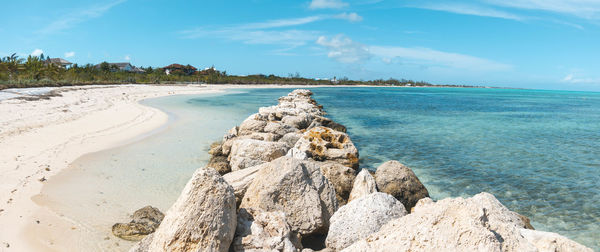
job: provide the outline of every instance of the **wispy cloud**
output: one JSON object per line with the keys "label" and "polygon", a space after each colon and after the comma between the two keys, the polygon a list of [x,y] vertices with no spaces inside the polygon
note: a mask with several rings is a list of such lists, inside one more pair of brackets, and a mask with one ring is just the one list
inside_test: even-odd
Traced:
{"label": "wispy cloud", "polygon": [[46,35],[51,34],[65,30],[91,19],[100,17],[109,10],[114,7],[126,1],[127,0],[117,0],[102,4],[98,4],[85,8],[73,11],[61,17],[59,17],[54,21],[37,31],[38,34]]}
{"label": "wispy cloud", "polygon": [[349,4],[340,0],[312,0],[308,7],[311,9],[338,9],[343,8],[348,6]]}
{"label": "wispy cloud", "polygon": [[43,54],[43,50],[39,49],[36,49],[29,54],[32,56],[41,56],[39,55]]}
{"label": "wispy cloud", "polygon": [[295,47],[304,45],[317,39],[321,32],[313,30],[303,30],[291,28],[325,20],[344,20],[350,22],[358,22],[362,20],[362,17],[355,13],[342,13],[333,15],[320,15],[297,18],[270,20],[264,22],[260,22],[237,25],[221,26],[214,26],[198,27],[193,29],[181,31],[180,32],[184,38],[192,39],[204,37],[214,37],[231,40],[238,41],[249,44],[260,44],[283,45],[289,47]]}
{"label": "wispy cloud", "polygon": [[124,60],[129,61],[131,60],[131,56],[129,55],[125,55],[124,58]]}
{"label": "wispy cloud", "polygon": [[485,2],[495,5],[500,6],[520,9],[537,10],[566,14],[575,16],[586,19],[600,19],[600,1],[594,0],[513,0],[509,1],[501,0],[485,0]]}
{"label": "wispy cloud", "polygon": [[418,47],[412,48],[396,46],[387,46],[365,45],[354,41],[343,35],[338,35],[331,38],[321,36],[317,39],[316,44],[321,46],[328,50],[327,56],[342,63],[363,63],[372,57],[377,58],[387,64],[391,64],[395,62],[409,63],[413,65],[428,67],[440,67],[448,69],[461,69],[473,71],[504,71],[512,69],[511,65],[501,63],[491,60],[463,54],[440,51],[428,48]]}
{"label": "wispy cloud", "polygon": [[477,71],[504,71],[509,70],[513,67],[507,64],[501,63],[491,60],[463,54],[440,51],[428,48],[418,47],[413,48],[393,46],[371,46],[367,49],[373,54],[389,61],[396,59],[409,62],[416,65],[433,66],[440,66],[445,68],[462,69]]}
{"label": "wispy cloud", "polygon": [[70,58],[75,56],[75,52],[71,51],[72,52],[66,52],[64,55],[65,58]]}
{"label": "wispy cloud", "polygon": [[583,78],[577,77],[573,74],[571,73],[564,77],[561,81],[566,83],[577,84],[600,84],[600,78]]}
{"label": "wispy cloud", "polygon": [[472,15],[478,16],[498,18],[514,20],[520,21],[525,18],[518,15],[495,9],[487,7],[462,3],[452,2],[450,3],[439,3],[435,4],[429,3],[421,5],[416,5],[417,8],[427,9],[447,12],[459,14]]}
{"label": "wispy cloud", "polygon": [[353,41],[349,38],[343,35],[337,35],[337,36],[330,38],[324,36],[320,36],[315,43],[328,49],[328,57],[336,60],[343,63],[356,63],[365,61],[371,57],[371,55],[368,50],[365,46],[359,43]]}

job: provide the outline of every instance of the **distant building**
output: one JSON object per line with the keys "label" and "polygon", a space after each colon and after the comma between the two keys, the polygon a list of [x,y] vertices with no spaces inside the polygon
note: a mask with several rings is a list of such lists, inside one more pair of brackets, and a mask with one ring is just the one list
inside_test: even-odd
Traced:
{"label": "distant building", "polygon": [[[144,70],[139,68],[132,65],[128,62],[123,62],[121,63],[108,63],[109,66],[111,70],[116,71],[122,71],[131,72],[142,73],[145,71]],[[102,64],[102,63],[94,66],[95,68],[100,69]]]}
{"label": "distant building", "polygon": [[186,66],[179,64],[172,64],[161,68],[166,72],[164,73],[168,75],[173,74],[182,74],[189,75],[194,74],[197,70],[198,69],[190,65],[184,65]]}
{"label": "distant building", "polygon": [[60,58],[51,58],[46,60],[45,59],[45,64],[47,65],[51,64],[56,65],[62,68],[68,68],[72,63],[64,59]]}

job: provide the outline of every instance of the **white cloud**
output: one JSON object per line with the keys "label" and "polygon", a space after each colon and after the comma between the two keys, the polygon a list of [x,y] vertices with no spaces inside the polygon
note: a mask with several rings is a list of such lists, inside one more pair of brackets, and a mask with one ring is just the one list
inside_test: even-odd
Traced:
{"label": "white cloud", "polygon": [[310,9],[338,9],[343,8],[348,6],[349,4],[340,0],[312,0],[309,6]]}
{"label": "white cloud", "polygon": [[410,62],[411,64],[427,66],[438,66],[447,68],[473,70],[474,71],[502,71],[509,70],[513,67],[510,65],[501,63],[490,60],[463,54],[453,53],[434,50],[434,49],[418,47],[414,48],[387,46],[370,46],[368,49],[370,53],[376,56],[384,58],[392,59],[396,58],[401,60]]}
{"label": "white cloud", "polygon": [[180,32],[184,38],[192,39],[204,37],[214,37],[237,41],[241,41],[248,44],[261,44],[284,45],[288,47],[295,47],[304,45],[311,41],[315,41],[321,33],[319,31],[307,30],[290,29],[291,27],[303,25],[325,20],[343,20],[351,22],[358,22],[362,20],[362,17],[355,13],[343,13],[334,15],[318,15],[299,18],[281,19],[237,25],[214,27],[200,27],[193,29]]}
{"label": "white cloud", "polygon": [[349,38],[342,35],[338,35],[329,39],[325,36],[321,36],[317,39],[316,43],[328,49],[328,57],[336,60],[342,63],[361,63],[369,59],[371,55],[368,50],[365,46],[359,43],[353,41]]}
{"label": "white cloud", "polygon": [[513,8],[535,10],[539,10],[567,14],[587,19],[600,19],[600,1],[596,0],[513,0],[509,1],[503,0],[484,0],[489,3],[500,6]]}
{"label": "white cloud", "polygon": [[74,57],[75,56],[75,52],[71,51],[72,52],[66,52],[64,55],[65,59],[66,58]]}
{"label": "white cloud", "polygon": [[125,55],[124,60],[128,61],[132,60],[131,59],[130,55]]}
{"label": "white cloud", "polygon": [[353,13],[343,13],[336,15],[332,16],[335,18],[346,20],[352,22],[359,22],[363,20],[362,16],[361,16],[356,13],[352,12]]}
{"label": "white cloud", "polygon": [[468,55],[438,51],[433,49],[417,47],[418,48],[410,48],[394,46],[369,46],[358,43],[343,35],[338,35],[331,38],[320,36],[316,42],[319,45],[325,47],[328,51],[327,56],[342,63],[362,63],[375,56],[386,64],[392,64],[399,61],[400,62],[422,67],[439,67],[447,69],[464,69],[474,71],[504,71],[512,69],[511,65],[501,63],[490,60]]}
{"label": "white cloud", "polygon": [[39,49],[35,49],[34,51],[29,54],[32,56],[41,56],[39,55],[43,54],[43,50]]}
{"label": "white cloud", "polygon": [[575,75],[571,73],[564,77],[561,81],[564,82],[574,84],[600,84],[600,78],[595,79],[593,78],[579,78],[575,77]]}
{"label": "white cloud", "polygon": [[73,11],[61,17],[59,17],[54,21],[48,24],[48,25],[37,31],[37,33],[42,34],[50,34],[62,31],[70,28],[78,24],[86,21],[90,19],[97,18],[101,16],[106,12],[112,8],[126,1],[127,0],[114,0],[104,4],[100,4],[96,5],[86,8]]}
{"label": "white cloud", "polygon": [[522,16],[517,15],[487,7],[479,6],[468,4],[452,2],[452,3],[427,4],[415,6],[418,8],[434,10],[460,14],[480,16],[498,18],[515,20],[520,21],[524,19]]}

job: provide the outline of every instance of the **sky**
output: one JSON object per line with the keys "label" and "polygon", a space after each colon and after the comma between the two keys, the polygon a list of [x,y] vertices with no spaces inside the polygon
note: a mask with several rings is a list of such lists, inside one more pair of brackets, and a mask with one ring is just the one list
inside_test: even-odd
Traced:
{"label": "sky", "polygon": [[240,1],[128,0],[22,0],[3,2],[0,20],[0,57],[15,53],[21,56],[45,54],[54,57],[60,57],[77,64],[108,62],[129,62],[137,66],[162,67],[173,63],[188,64],[201,68],[213,66],[230,74],[243,75],[263,73],[284,76],[297,73],[304,77],[317,78],[346,77],[359,80],[402,78],[441,84],[475,85],[545,89],[600,91],[600,0],[475,0],[471,1],[407,0],[248,0]]}

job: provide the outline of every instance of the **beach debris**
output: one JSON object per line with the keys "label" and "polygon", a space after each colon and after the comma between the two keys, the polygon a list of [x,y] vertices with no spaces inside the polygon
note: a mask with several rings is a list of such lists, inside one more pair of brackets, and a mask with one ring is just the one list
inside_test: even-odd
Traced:
{"label": "beach debris", "polygon": [[181,195],[167,212],[162,222],[153,235],[147,246],[150,251],[228,251],[236,229],[236,202],[233,190],[213,168],[199,168],[194,174],[183,190]]}
{"label": "beach debris", "polygon": [[389,194],[376,192],[359,198],[342,207],[332,216],[330,225],[326,240],[327,247],[338,251],[351,245],[356,241],[364,238],[378,231],[385,224],[389,221],[406,215],[407,213],[402,203]]}
{"label": "beach debris", "polygon": [[40,182],[45,182],[47,179],[45,177],[45,176],[39,179]]}
{"label": "beach debris", "polygon": [[116,236],[123,239],[133,241],[138,241],[147,235],[155,231],[158,227],[163,219],[164,215],[160,210],[154,207],[150,206],[146,206],[140,209],[139,209],[134,212],[132,217],[132,221],[128,223],[117,223],[112,226],[112,233]]}
{"label": "beach debris", "polygon": [[355,179],[353,185],[352,190],[347,201],[350,202],[353,200],[369,194],[377,192],[376,183],[375,179],[368,170],[363,168],[358,174]]}
{"label": "beach debris", "polygon": [[375,178],[378,190],[390,194],[403,203],[406,209],[410,209],[421,199],[429,196],[428,192],[424,185],[420,181],[411,169],[405,166],[399,162],[394,160],[392,160],[384,163],[378,167],[375,173]]}

